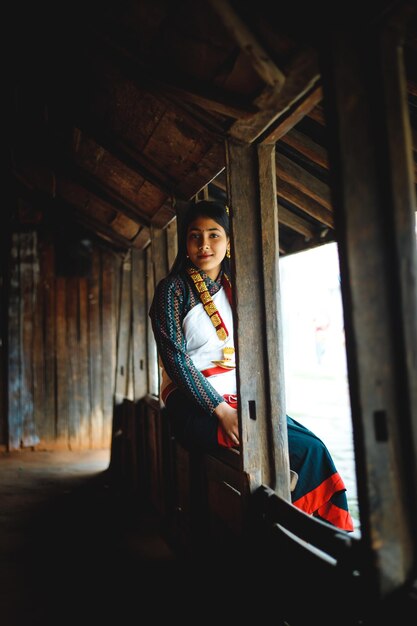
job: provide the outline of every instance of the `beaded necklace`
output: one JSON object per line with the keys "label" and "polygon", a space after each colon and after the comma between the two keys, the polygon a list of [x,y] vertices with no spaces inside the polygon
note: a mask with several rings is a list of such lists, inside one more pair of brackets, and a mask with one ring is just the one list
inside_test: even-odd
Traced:
{"label": "beaded necklace", "polygon": [[[188,267],[187,272],[191,277],[198,292],[199,296],[204,308],[216,330],[216,334],[221,341],[226,340],[229,334],[224,322],[215,304],[204,280],[199,271],[192,267]],[[222,286],[224,287],[228,299],[231,304],[231,284],[229,279],[224,272],[221,279]]]}

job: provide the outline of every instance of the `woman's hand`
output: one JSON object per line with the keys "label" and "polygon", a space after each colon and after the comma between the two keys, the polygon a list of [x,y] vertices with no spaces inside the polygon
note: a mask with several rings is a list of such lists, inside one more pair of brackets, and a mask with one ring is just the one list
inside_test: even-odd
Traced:
{"label": "woman's hand", "polygon": [[232,407],[226,402],[222,402],[215,408],[214,412],[218,419],[226,439],[229,439],[234,446],[239,445],[238,411]]}

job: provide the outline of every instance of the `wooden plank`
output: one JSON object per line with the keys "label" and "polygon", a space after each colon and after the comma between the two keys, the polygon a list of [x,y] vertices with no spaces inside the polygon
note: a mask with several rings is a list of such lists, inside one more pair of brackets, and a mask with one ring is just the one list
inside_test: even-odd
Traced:
{"label": "wooden plank", "polygon": [[265,132],[262,137],[262,143],[275,143],[297,125],[306,115],[313,116],[318,104],[322,99],[322,89],[320,85],[314,85],[310,90],[292,104]]}
{"label": "wooden plank", "polygon": [[128,377],[129,359],[128,361],[131,320],[131,259],[130,254],[123,259],[121,271],[120,286],[120,295],[117,334],[116,380],[115,391],[115,403],[119,404],[127,397],[128,385]]}
{"label": "wooden plank", "polygon": [[165,230],[151,227],[151,234],[152,244],[151,248],[152,252],[152,259],[154,270],[154,274],[155,286],[168,274],[168,260],[166,238],[166,234]]}
{"label": "wooden plank", "polygon": [[235,314],[235,340],[238,386],[240,401],[239,405],[241,454],[242,468],[250,475],[250,489],[254,489],[264,481],[268,485],[270,478],[269,458],[267,453],[268,427],[268,404],[264,349],[266,339],[265,331],[263,283],[259,225],[259,198],[256,193],[256,187],[253,182],[258,176],[256,147],[229,140],[226,145],[228,188],[228,200],[231,212]]}
{"label": "wooden plank", "polygon": [[148,453],[150,488],[150,500],[155,509],[161,513],[163,512],[162,476],[161,472],[160,447],[160,426],[158,418],[158,411],[147,407],[146,418],[147,447]]}
{"label": "wooden plank", "polygon": [[177,221],[175,218],[166,228],[167,254],[167,260],[168,270],[170,270],[172,266],[178,251],[178,240],[177,225]]}
{"label": "wooden plank", "polygon": [[[326,170],[329,170],[329,165],[327,151],[326,149],[318,144],[306,135],[294,128],[281,137],[280,141],[293,148],[312,162]],[[279,144],[278,142],[277,150],[279,151]]]}
{"label": "wooden plank", "polygon": [[158,189],[164,192],[167,196],[171,195],[175,180],[153,164],[136,149],[131,148],[123,139],[116,138],[98,122],[99,121],[83,113],[83,117],[77,120],[77,127],[81,129],[83,133],[92,138],[97,144],[101,146],[132,170],[138,173]]}
{"label": "wooden plank", "polygon": [[317,122],[320,126],[325,127],[326,123],[325,115],[323,107],[319,104],[318,104],[308,112],[308,117]]}
{"label": "wooden plank", "polygon": [[119,234],[109,226],[98,220],[93,218],[82,210],[74,206],[69,205],[58,198],[55,204],[62,207],[61,209],[71,214],[74,219],[80,224],[89,230],[91,230],[99,235],[104,237],[117,244],[123,248],[127,249],[131,248],[133,244],[131,240]]}
{"label": "wooden plank", "polygon": [[139,232],[132,242],[135,248],[141,250],[145,248],[150,242],[150,229],[146,227],[143,227]]}
{"label": "wooden plank", "polygon": [[132,332],[133,370],[134,388],[133,393],[135,402],[142,398],[148,393],[147,384],[147,370],[146,363],[147,359],[146,340],[147,317],[146,294],[145,269],[145,251],[132,250],[132,270],[131,274],[132,282],[131,290],[132,294]]}
{"label": "wooden plank", "polygon": [[21,390],[20,394],[22,427],[21,446],[30,447],[39,443],[39,438],[36,432],[36,425],[34,419],[33,386],[33,352],[34,330],[34,310],[37,276],[39,271],[37,251],[37,237],[35,232],[20,233],[19,265],[20,269],[21,315],[21,367],[20,380]]}
{"label": "wooden plank", "polygon": [[88,314],[89,296],[87,282],[87,278],[78,278],[78,317],[77,321],[78,329],[79,374],[79,420],[80,424],[79,439],[81,448],[86,449],[91,447],[90,433],[91,413],[91,400],[90,395],[91,383],[89,375],[89,355],[88,351],[89,335],[89,319]]}
{"label": "wooden plank", "polygon": [[67,160],[54,156],[53,165],[54,171],[59,165],[59,174],[58,179],[61,177],[74,186],[83,188],[88,194],[97,198],[106,204],[110,205],[116,210],[133,221],[139,226],[148,226],[150,223],[149,215],[143,212],[137,204],[134,204],[106,184],[106,182],[97,178],[97,174],[89,173],[84,169]]}
{"label": "wooden plank", "polygon": [[284,225],[291,229],[303,235],[307,241],[313,238],[315,234],[313,227],[305,220],[294,213],[290,211],[280,204],[278,204],[278,219],[279,223]]}
{"label": "wooden plank", "polygon": [[[170,201],[166,201],[154,214],[151,221],[152,225],[158,228],[164,228],[175,216],[175,211]],[[199,165],[195,167],[199,176],[203,175]],[[177,192],[181,196],[180,184],[177,187]],[[182,179],[188,183],[188,179]]]}
{"label": "wooden plank", "polygon": [[103,253],[101,267],[101,297],[102,307],[101,311],[102,329],[101,345],[102,359],[102,407],[103,413],[102,446],[110,448],[111,442],[113,411],[113,404],[115,389],[116,340],[116,306],[115,301],[116,287],[118,287],[119,265],[115,260],[110,253]]}
{"label": "wooden plank", "polygon": [[[335,193],[339,200],[336,212],[339,227],[339,242],[351,401],[357,463],[360,470],[357,475],[361,507],[373,514],[367,518],[367,531],[363,537],[364,546],[371,552],[373,567],[369,576],[370,589],[375,586],[379,595],[386,595],[401,587],[410,576],[416,549],[415,508],[410,509],[410,502],[416,502],[416,404],[415,397],[416,383],[415,356],[416,334],[416,267],[415,236],[412,230],[415,201],[412,188],[411,153],[404,83],[404,71],[398,34],[394,30],[382,44],[358,28],[334,31],[323,59],[326,102],[331,111],[329,131],[332,165],[337,185]],[[404,458],[412,459],[414,472],[406,471]]]}
{"label": "wooden plank", "polygon": [[304,194],[319,203],[329,211],[332,211],[332,206],[329,186],[323,182],[296,163],[277,151],[276,158],[276,169],[278,180],[277,184],[279,188],[282,181],[287,182]]}
{"label": "wooden plank", "polygon": [[42,321],[43,341],[43,366],[42,373],[44,377],[44,401],[42,407],[42,415],[37,420],[41,429],[40,434],[42,442],[49,446],[55,442],[56,430],[56,390],[57,386],[56,375],[56,338],[55,298],[56,292],[55,283],[55,250],[52,243],[47,239],[43,241],[40,253],[40,258],[41,292],[43,317]]}
{"label": "wooden plank", "polygon": [[0,343],[0,415],[2,416],[0,420],[0,450],[7,450],[8,446],[8,396],[9,388],[8,371],[9,319],[9,292],[11,288],[10,279],[11,254],[12,240],[12,223],[11,216],[14,209],[14,203],[12,200],[9,204],[9,209],[5,208],[5,213],[3,217],[3,226],[0,232],[0,335],[3,339]]}
{"label": "wooden plank", "polygon": [[55,301],[56,307],[55,313],[56,329],[56,370],[57,374],[56,383],[57,384],[56,391],[57,396],[56,407],[56,447],[68,448],[69,409],[68,405],[69,385],[69,363],[67,351],[66,326],[66,285],[65,278],[58,276],[56,278],[56,297]]}
{"label": "wooden plank", "polygon": [[21,349],[20,340],[20,328],[21,320],[19,312],[20,307],[19,253],[20,243],[19,233],[13,233],[11,239],[10,262],[10,281],[9,296],[8,319],[8,434],[7,446],[9,450],[19,449],[22,436],[22,426],[20,392],[21,387],[20,382],[21,371],[20,354]]}
{"label": "wooden plank", "polygon": [[[134,395],[134,373],[133,358],[132,335],[132,321],[128,333],[128,353],[127,357],[128,361],[128,371],[127,369],[128,374],[127,387],[126,398],[131,401],[133,401]],[[131,306],[132,304],[132,297],[131,299]]]}
{"label": "wooden plank", "polygon": [[[92,448],[101,447],[103,443],[103,360],[101,332],[101,316],[102,312],[100,302],[103,287],[101,284],[101,276],[102,272],[101,263],[101,253],[97,248],[93,251],[91,272],[88,277],[88,301],[85,313],[88,323],[88,368],[90,411],[89,432],[90,444]],[[103,325],[107,327],[108,321],[103,319]]]}
{"label": "wooden plank", "polygon": [[76,450],[80,448],[80,402],[81,398],[80,383],[80,364],[78,338],[78,277],[71,276],[66,278],[66,338],[65,357],[67,361],[68,372],[67,387],[67,396],[66,400],[68,409],[68,442],[70,450]]}
{"label": "wooden plank", "polygon": [[267,88],[254,100],[260,111],[251,118],[234,122],[229,131],[229,135],[234,139],[246,142],[260,141],[264,140],[268,143],[272,143],[276,140],[273,135],[269,136],[269,127],[273,133],[275,123],[279,126],[279,120],[288,115],[288,121],[285,126],[285,132],[291,129],[309,108],[313,107],[316,101],[320,97],[319,84],[320,76],[316,50],[306,49],[293,59],[289,66],[285,68],[287,78],[282,88],[278,90],[271,88]]}
{"label": "wooden plank", "polygon": [[34,289],[34,310],[33,323],[34,327],[33,336],[33,416],[35,426],[39,439],[39,443],[45,442],[45,424],[48,425],[48,417],[45,411],[45,362],[44,345],[45,347],[44,335],[46,328],[44,321],[44,289],[42,269],[42,258],[44,243],[38,239],[37,252],[37,258],[33,259],[37,269],[34,268],[34,276],[35,280]]}
{"label": "wooden plank", "polygon": [[[172,70],[168,73],[161,67],[157,74],[141,65],[138,60],[124,50],[118,50],[112,41],[105,42],[119,56],[122,63],[128,62],[132,69],[141,89],[146,88],[169,106],[173,100],[180,109],[187,103],[196,105],[205,111],[213,112],[228,117],[238,119],[248,117],[256,111],[256,107],[242,97],[237,97],[214,85],[209,85],[204,81],[200,81],[194,78],[189,74],[185,80],[183,75]],[[196,116],[196,111],[189,106],[189,114]],[[209,124],[208,115],[205,123]],[[211,119],[212,125],[215,120]]]}
{"label": "wooden plank", "polygon": [[[149,393],[155,396],[159,397],[159,378],[160,374],[156,344],[149,318],[147,321],[147,368]],[[145,252],[146,268],[146,275],[147,311],[149,311],[154,294],[155,286],[154,269],[152,259],[152,246],[148,246]]]}
{"label": "wooden plank", "polygon": [[269,485],[283,498],[290,499],[289,480],[290,475],[288,445],[285,398],[284,354],[282,328],[280,283],[279,274],[279,239],[276,182],[275,146],[261,144],[258,148],[260,204],[261,232],[262,243],[261,248],[263,275],[265,316],[266,326],[266,341],[264,354],[267,361],[267,369],[269,389],[268,426],[270,430],[269,435],[269,448],[273,457],[270,461],[270,476]]}
{"label": "wooden plank", "polygon": [[308,196],[293,185],[280,178],[277,187],[278,198],[282,198],[299,208],[302,211],[329,227],[334,229],[334,221],[333,214],[321,204]]}
{"label": "wooden plank", "polygon": [[[402,487],[411,497],[414,508],[409,508],[406,522],[407,526],[401,539],[405,569],[415,569],[416,560],[409,556],[417,551],[417,540],[415,529],[417,514],[417,363],[416,355],[417,343],[417,282],[416,203],[415,179],[404,53],[404,39],[412,16],[415,23],[417,8],[414,3],[406,6],[391,26],[383,30],[381,40],[381,61],[386,112],[384,127],[387,131],[388,151],[386,158],[389,164],[391,176],[391,197],[388,209],[390,221],[387,227],[389,238],[390,268],[394,275],[389,290],[394,296],[390,301],[394,324],[393,343],[395,350],[395,361],[392,368],[396,368],[400,402],[396,425],[404,454],[397,453],[400,472],[397,481],[398,490]],[[415,468],[413,473],[401,464],[402,457],[408,458]],[[407,500],[401,506],[407,507]],[[400,362],[400,373],[397,368]]]}

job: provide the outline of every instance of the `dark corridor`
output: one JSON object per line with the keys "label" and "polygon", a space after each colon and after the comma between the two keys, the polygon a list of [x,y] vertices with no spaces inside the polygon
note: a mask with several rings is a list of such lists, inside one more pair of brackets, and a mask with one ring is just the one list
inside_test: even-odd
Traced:
{"label": "dark corridor", "polygon": [[163,590],[165,580],[168,584],[180,564],[158,530],[158,523],[151,511],[144,508],[132,495],[114,484],[108,469],[108,451],[68,452],[26,451],[0,454],[0,620],[3,626],[85,624],[98,624],[103,620],[122,625],[139,621],[135,613],[151,610],[155,619],[166,604],[155,603],[156,590]]}

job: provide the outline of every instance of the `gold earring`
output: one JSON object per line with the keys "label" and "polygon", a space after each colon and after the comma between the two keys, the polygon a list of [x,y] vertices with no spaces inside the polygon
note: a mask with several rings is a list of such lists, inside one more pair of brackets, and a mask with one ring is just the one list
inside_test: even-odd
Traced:
{"label": "gold earring", "polygon": [[230,259],[231,255],[230,248],[230,244],[227,244],[226,255],[226,257]]}

